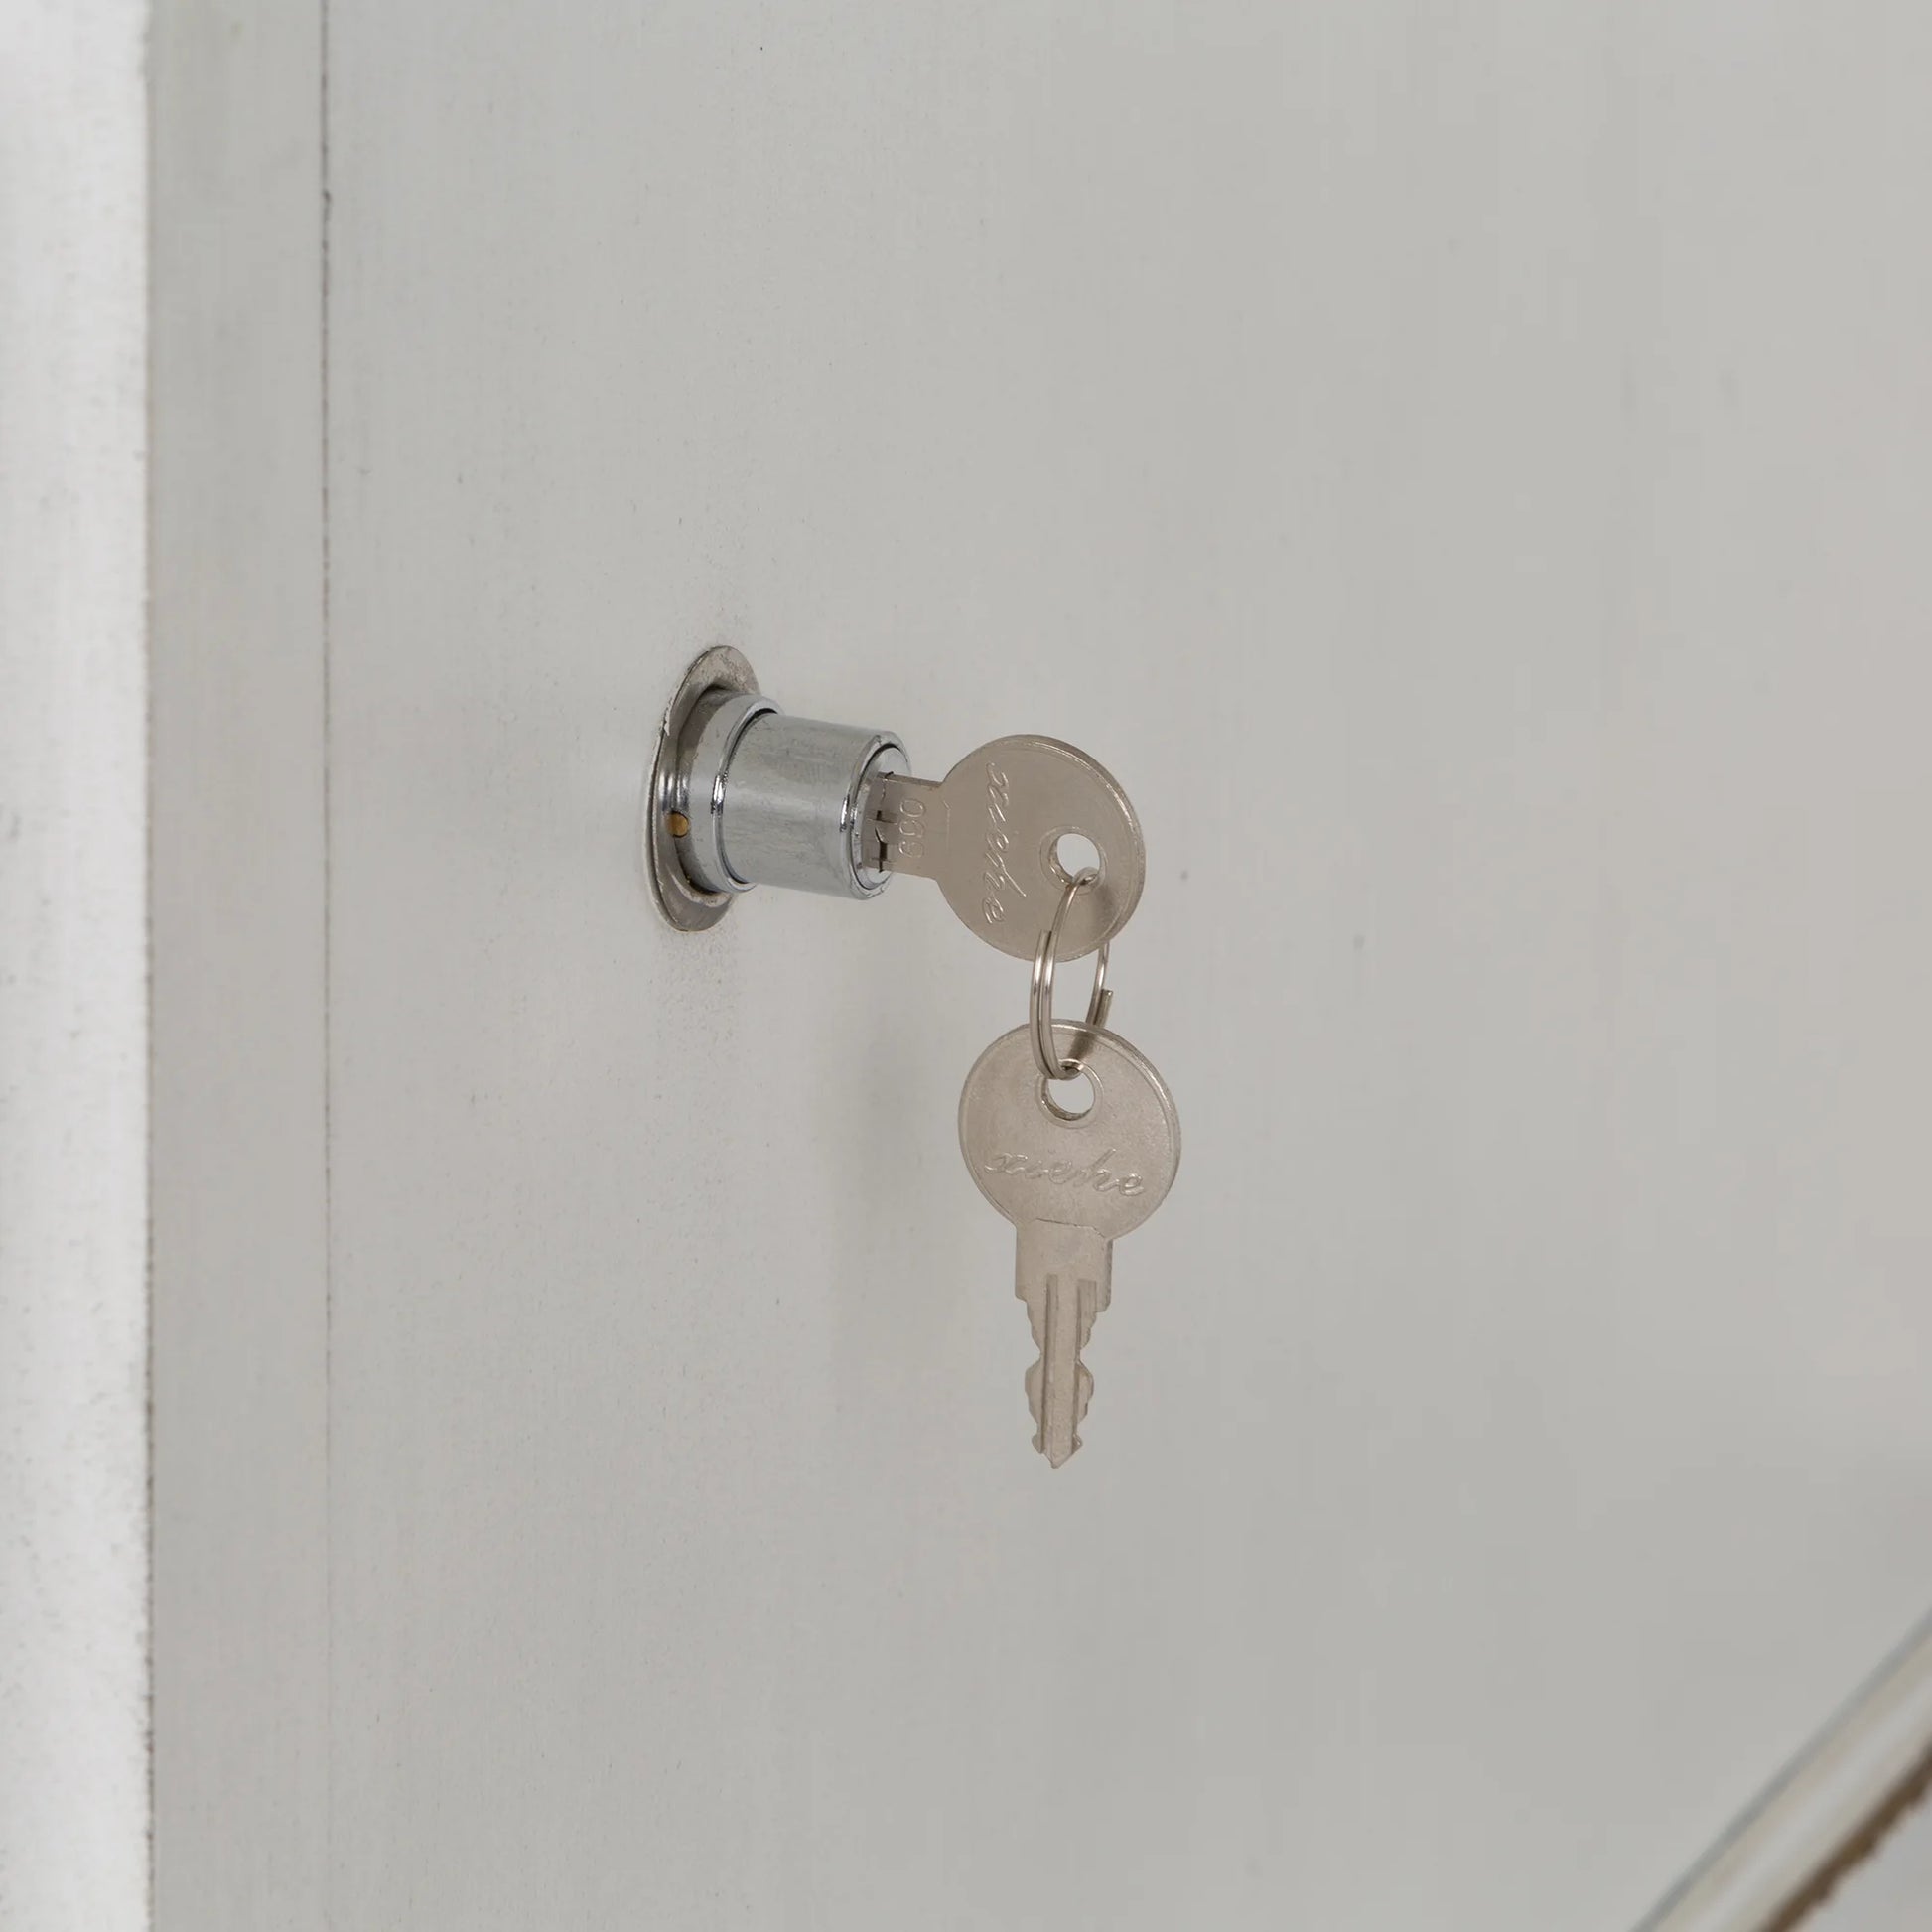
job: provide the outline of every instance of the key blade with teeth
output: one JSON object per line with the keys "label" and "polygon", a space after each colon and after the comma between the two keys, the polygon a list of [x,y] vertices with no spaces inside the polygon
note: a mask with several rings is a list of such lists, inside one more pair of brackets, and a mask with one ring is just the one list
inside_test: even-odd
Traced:
{"label": "key blade with teeth", "polygon": [[1137,1049],[1111,1033],[1056,1021],[1053,1039],[1062,1059],[1077,1050],[1094,1098],[1077,1118],[1062,1110],[1035,1067],[1030,1028],[1018,1028],[986,1049],[968,1077],[960,1105],[961,1150],[980,1191],[1016,1226],[1016,1292],[1028,1309],[1038,1359],[1025,1378],[1037,1449],[1056,1469],[1077,1450],[1093,1382],[1082,1358],[1095,1321],[1111,1303],[1112,1243],[1145,1221],[1166,1196],[1177,1170],[1181,1137],[1174,1103],[1160,1075]]}
{"label": "key blade with teeth", "polygon": [[1082,1358],[1098,1314],[1107,1308],[1111,1295],[1111,1245],[1089,1228],[1039,1221],[1018,1223],[1016,1293],[1027,1306],[1039,1358],[1027,1372],[1026,1387],[1035,1428],[1035,1447],[1057,1469],[1082,1446],[1078,1431],[1091,1398],[1092,1377]]}

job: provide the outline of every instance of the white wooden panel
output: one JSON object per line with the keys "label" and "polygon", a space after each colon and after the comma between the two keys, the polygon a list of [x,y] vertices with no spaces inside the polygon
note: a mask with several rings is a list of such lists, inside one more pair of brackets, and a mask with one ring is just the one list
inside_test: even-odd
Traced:
{"label": "white wooden panel", "polygon": [[[1922,861],[1932,273],[1919,237],[1932,21],[1916,6],[1092,5],[332,4],[333,1853],[340,1923],[890,1927],[1629,1926],[1932,1598],[1923,1101],[1932,1077]],[[1154,856],[1144,910],[1116,951],[1120,1023],[1171,1074],[1188,1122],[1180,1187],[1122,1253],[1085,1452],[1054,1477],[1027,1449],[1009,1240],[957,1170],[952,1100],[977,1047],[1021,1017],[1023,980],[907,882],[871,909],[760,895],[706,940],[657,928],[633,870],[631,811],[650,725],[686,657],[723,638],[794,709],[898,728],[927,772],[997,730],[1046,729],[1091,746],[1140,801]]]}
{"label": "white wooden panel", "polygon": [[147,154],[142,53],[146,7],[135,0],[26,0],[0,9],[0,1927],[134,1932],[148,1924],[147,1171],[145,488]]}
{"label": "white wooden panel", "polygon": [[153,285],[153,1295],[155,1919],[160,1932],[308,1932],[326,1922],[326,1151],[324,1131],[324,850],[321,29],[316,5],[168,0],[156,10],[151,48],[157,244]]}

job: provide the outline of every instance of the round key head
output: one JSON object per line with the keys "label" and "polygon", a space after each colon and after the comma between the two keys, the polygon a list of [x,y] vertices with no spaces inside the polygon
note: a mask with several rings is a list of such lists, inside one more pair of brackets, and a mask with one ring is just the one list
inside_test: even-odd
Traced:
{"label": "round key head", "polygon": [[1093,843],[1099,879],[1076,895],[1061,931],[1059,959],[1078,959],[1121,931],[1138,903],[1145,880],[1145,846],[1138,819],[1124,791],[1106,770],[1079,749],[1051,738],[1024,734],[997,740],[962,759],[941,782],[940,795],[946,816],[945,862],[934,874],[948,902],[962,921],[997,949],[1031,961],[1073,874],[1057,855],[1060,838],[1075,834]]}
{"label": "round key head", "polygon": [[1091,1091],[1091,1105],[1076,1118],[1068,1114],[1061,1083],[1047,1083],[1036,1069],[1029,1027],[1018,1028],[989,1045],[969,1073],[960,1102],[960,1139],[967,1166],[984,1196],[1012,1222],[1048,1221],[1091,1229],[1110,1242],[1131,1231],[1152,1215],[1173,1185],[1180,1156],[1180,1129],[1174,1101],[1158,1072],[1138,1049],[1115,1035],[1057,1021],[1052,1031],[1062,1059],[1078,1055]]}

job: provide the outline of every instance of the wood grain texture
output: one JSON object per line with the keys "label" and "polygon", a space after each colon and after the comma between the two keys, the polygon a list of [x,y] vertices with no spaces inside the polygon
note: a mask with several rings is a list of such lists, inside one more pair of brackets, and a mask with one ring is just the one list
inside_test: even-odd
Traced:
{"label": "wood grain texture", "polygon": [[[1145,5],[334,3],[332,89],[333,1869],[343,1925],[933,1928],[1466,1925],[1502,1932],[1629,1927],[1932,1598],[1925,1143],[1932,930],[1922,874],[1932,282],[1919,219],[1932,24],[1921,7]],[[695,648],[735,642],[783,704],[900,730],[923,772],[1005,730],[1086,744],[1135,796],[1153,860],[1143,908],[1114,951],[1120,1023],[1173,1082],[1190,1148],[1176,1194],[1121,1256],[1083,1455],[1053,1477],[1017,1442],[1009,1236],[958,1172],[952,1096],[983,1042],[1021,1018],[1023,982],[908,881],[867,908],[759,894],[704,939],[659,928],[634,871],[635,796],[654,719]]]}
{"label": "wood grain texture", "polygon": [[148,1924],[147,1080],[145,490],[147,152],[141,50],[146,8],[132,0],[26,0],[0,10],[0,1927],[138,1932]]}
{"label": "wood grain texture", "polygon": [[155,9],[152,43],[156,242],[153,281],[153,1349],[156,1922],[159,1932],[304,1932],[326,1924],[326,1250],[321,17],[311,0],[255,8],[214,0],[167,0]]}

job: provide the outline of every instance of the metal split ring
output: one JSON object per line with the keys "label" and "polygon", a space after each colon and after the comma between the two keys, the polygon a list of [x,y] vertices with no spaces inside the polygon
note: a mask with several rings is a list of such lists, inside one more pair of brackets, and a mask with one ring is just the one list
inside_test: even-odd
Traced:
{"label": "metal split ring", "polygon": [[[1057,1059],[1053,1035],[1053,994],[1059,941],[1063,922],[1078,891],[1099,881],[1099,872],[1089,866],[1069,880],[1054,917],[1035,950],[1031,987],[1031,1029],[1034,1057],[1042,1077],[1049,1081],[1072,1079],[1085,1070],[1078,1058]],[[1113,998],[1106,985],[1109,953],[1108,942],[1103,941],[1098,950],[1095,978],[1083,1029],[1086,1034],[1105,1028]]]}

